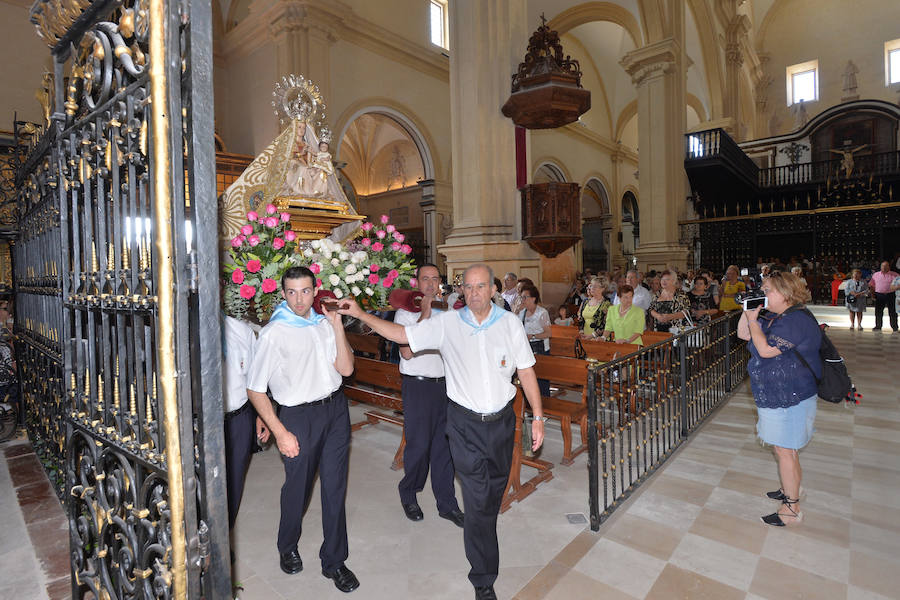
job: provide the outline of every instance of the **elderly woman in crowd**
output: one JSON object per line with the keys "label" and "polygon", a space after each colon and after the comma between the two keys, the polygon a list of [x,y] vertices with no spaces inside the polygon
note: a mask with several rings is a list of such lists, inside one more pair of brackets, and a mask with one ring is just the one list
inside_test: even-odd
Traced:
{"label": "elderly woman in crowd", "polygon": [[721,298],[719,306],[720,310],[727,312],[741,309],[741,305],[735,301],[735,296],[739,293],[744,292],[746,288],[745,284],[739,280],[739,268],[735,265],[730,265],[726,271],[726,277],[721,288]]}
{"label": "elderly woman in crowd", "polygon": [[768,299],[768,312],[761,317],[759,308],[745,311],[738,324],[738,337],[749,341],[748,347],[751,355],[747,368],[758,413],[757,434],[762,442],[773,446],[782,488],[767,493],[767,497],[783,502],[779,510],[762,518],[764,523],[775,526],[795,525],[803,520],[800,505],[802,471],[798,451],[807,445],[813,435],[817,397],[817,379],[823,374],[819,353],[822,337],[817,321],[802,306],[811,299],[810,294],[800,278],[788,273],[775,272],[762,283],[762,289]]}
{"label": "elderly woman in crowd", "polygon": [[704,324],[709,322],[712,316],[718,312],[713,296],[709,292],[707,278],[697,275],[693,281],[693,287],[688,295],[692,317],[697,324]]}
{"label": "elderly woman in crowd", "polygon": [[[544,355],[549,354],[549,348],[551,332],[551,323],[548,311],[540,305],[540,293],[536,286],[526,284],[520,288],[520,296],[523,308],[519,311],[518,315],[522,322],[532,350],[536,354]],[[550,392],[549,380],[538,379],[539,388],[543,396],[549,396]]]}
{"label": "elderly woman in crowd", "polygon": [[627,284],[622,284],[618,289],[620,303],[610,308],[607,314],[607,318],[603,333],[600,339],[604,341],[608,340],[611,334],[614,334],[616,343],[630,343],[643,344],[641,335],[644,329],[645,321],[645,313],[643,309],[633,304],[634,294],[634,288]]}
{"label": "elderly woman in crowd", "polygon": [[866,309],[866,297],[868,290],[868,285],[862,278],[862,274],[860,269],[853,269],[851,273],[851,279],[847,281],[845,289],[845,304],[849,312],[851,325],[850,330],[854,329],[854,322],[858,323],[858,329],[862,331],[862,321],[863,315]]}
{"label": "elderly woman in crowd", "polygon": [[674,272],[667,270],[660,275],[660,292],[654,296],[649,308],[649,312],[653,320],[652,326],[655,331],[667,332],[672,326],[684,326],[684,317],[690,312],[690,302],[686,294],[679,289],[677,277]]}
{"label": "elderly woman in crowd", "polygon": [[591,338],[597,338],[604,330],[608,312],[612,305],[605,295],[610,284],[606,278],[594,277],[588,286],[589,299],[581,305],[580,320],[582,324],[582,337]]}

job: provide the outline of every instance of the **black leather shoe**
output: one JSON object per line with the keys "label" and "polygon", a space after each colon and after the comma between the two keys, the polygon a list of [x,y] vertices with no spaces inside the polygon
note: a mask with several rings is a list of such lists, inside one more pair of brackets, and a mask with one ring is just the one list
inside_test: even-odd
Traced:
{"label": "black leather shoe", "polygon": [[294,550],[280,554],[280,567],[282,571],[288,574],[295,574],[303,570],[303,564],[301,558],[296,548],[292,549]]}
{"label": "black leather shoe", "polygon": [[476,600],[497,600],[497,596],[492,586],[475,586],[475,596]]}
{"label": "black leather shoe", "polygon": [[449,512],[439,513],[439,516],[452,522],[462,529],[464,526],[464,513],[458,509]]}
{"label": "black leather shoe", "polygon": [[359,587],[360,583],[354,574],[344,565],[340,565],[336,570],[330,572],[322,571],[323,576],[333,580],[336,588],[341,591],[347,593],[351,592]]}
{"label": "black leather shoe", "polygon": [[406,517],[412,521],[419,521],[423,520],[424,516],[422,511],[419,505],[415,502],[408,504],[402,504],[403,509],[405,513]]}

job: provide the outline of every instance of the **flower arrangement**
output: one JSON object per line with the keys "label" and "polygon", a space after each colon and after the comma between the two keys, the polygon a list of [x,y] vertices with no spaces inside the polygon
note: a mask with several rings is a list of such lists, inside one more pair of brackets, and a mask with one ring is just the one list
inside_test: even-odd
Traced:
{"label": "flower arrangement", "polygon": [[403,288],[408,289],[416,285],[414,261],[409,257],[413,249],[405,242],[405,236],[389,223],[389,218],[383,214],[377,224],[369,221],[363,222],[360,227],[362,235],[345,247],[326,238],[313,241],[302,253],[303,261],[317,277],[317,287],[332,291],[337,298],[353,298],[366,309],[380,309],[388,306],[388,296],[393,289]]}
{"label": "flower arrangement", "polygon": [[224,296],[225,314],[243,320],[250,310],[251,300],[255,308],[255,317],[261,322],[266,321],[281,299],[279,292],[281,276],[286,269],[300,263],[300,256],[296,253],[297,237],[290,224],[290,215],[285,212],[279,214],[275,206],[268,203],[263,216],[253,211],[247,213],[247,223],[241,227],[240,233],[231,240],[230,256],[232,260],[224,267],[226,282]]}

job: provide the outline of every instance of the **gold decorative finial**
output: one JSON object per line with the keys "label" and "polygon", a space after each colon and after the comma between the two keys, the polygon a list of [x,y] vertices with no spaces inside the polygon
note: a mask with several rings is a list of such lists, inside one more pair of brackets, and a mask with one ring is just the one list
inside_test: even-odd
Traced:
{"label": "gold decorative finial", "polygon": [[92,248],[91,249],[92,253],[91,257],[92,261],[91,263],[92,267],[92,272],[97,273],[99,270],[99,266],[97,258],[95,241],[94,243],[93,240],[91,244]]}
{"label": "gold decorative finial", "polygon": [[130,391],[129,410],[133,416],[137,415],[136,407],[134,382],[130,383]]}
{"label": "gold decorative finial", "polygon": [[108,243],[108,259],[107,257],[108,263],[107,270],[112,272],[115,268],[115,251],[114,247],[112,243]]}

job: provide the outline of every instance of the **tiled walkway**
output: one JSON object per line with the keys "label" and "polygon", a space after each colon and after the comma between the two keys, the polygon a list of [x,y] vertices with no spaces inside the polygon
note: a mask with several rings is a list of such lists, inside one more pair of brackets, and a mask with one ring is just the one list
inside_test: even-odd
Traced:
{"label": "tiled walkway", "polygon": [[[801,456],[807,493],[802,526],[777,530],[763,525],[757,518],[778,508],[762,494],[778,487],[774,459],[754,438],[755,409],[745,384],[675,456],[595,533],[566,519],[567,513],[587,513],[586,455],[579,456],[571,468],[558,465],[563,452],[558,427],[550,426],[543,458],[555,462],[554,478],[500,517],[501,571],[496,587],[500,598],[534,599],[657,598],[774,600],[784,598],[875,600],[900,597],[900,403],[897,368],[900,357],[900,334],[849,331],[835,327],[829,333],[843,353],[865,398],[853,411],[820,402],[816,436]],[[404,519],[395,487],[401,474],[388,469],[399,439],[399,429],[383,423],[354,433],[347,504],[350,539],[349,565],[361,579],[361,588],[348,597],[364,599],[471,599],[461,531],[438,516],[428,489],[419,496],[426,520],[416,524]],[[322,539],[318,492],[309,507],[300,548],[306,569],[293,577],[279,571],[274,543],[283,470],[274,451],[254,456],[235,534],[236,579],[243,585],[242,600],[348,598],[319,574],[318,549]],[[24,525],[9,533],[11,501],[6,470],[0,467],[0,508],[4,514],[0,537],[0,571],[6,574],[27,568],[29,575],[45,585],[37,558],[7,558],[21,546]],[[42,598],[40,585],[9,597],[0,585],[0,598]],[[353,407],[354,420],[361,419],[361,408]]]}

